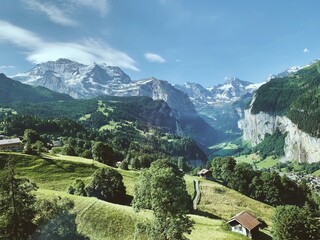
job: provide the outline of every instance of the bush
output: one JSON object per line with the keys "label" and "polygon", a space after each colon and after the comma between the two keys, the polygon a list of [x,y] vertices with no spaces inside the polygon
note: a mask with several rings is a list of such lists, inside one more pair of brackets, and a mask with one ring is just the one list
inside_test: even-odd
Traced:
{"label": "bush", "polygon": [[88,196],[93,196],[99,199],[115,203],[124,203],[126,200],[126,190],[122,179],[122,175],[113,169],[106,168],[102,168],[95,171],[92,177],[91,181],[85,188]]}

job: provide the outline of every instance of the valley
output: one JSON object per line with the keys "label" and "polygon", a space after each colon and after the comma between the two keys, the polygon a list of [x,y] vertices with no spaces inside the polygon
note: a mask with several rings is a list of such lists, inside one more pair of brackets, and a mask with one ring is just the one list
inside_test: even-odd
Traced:
{"label": "valley", "polygon": [[[176,224],[172,233],[192,239],[247,239],[231,231],[227,221],[244,210],[255,216],[260,222],[260,232],[256,239],[271,239],[276,221],[273,216],[279,211],[281,205],[294,205],[312,220],[318,216],[320,203],[318,177],[320,168],[318,158],[319,151],[317,147],[318,138],[316,120],[318,108],[316,94],[310,100],[309,93],[315,89],[319,81],[318,63],[275,76],[261,84],[255,84],[234,78],[228,79],[226,83],[210,88],[205,88],[198,84],[187,83],[183,86],[177,86],[155,78],[133,81],[119,68],[95,64],[91,66],[64,59],[38,64],[32,71],[14,76],[14,80],[2,74],[0,78],[4,98],[0,98],[0,136],[2,140],[21,139],[19,146],[0,153],[0,174],[6,179],[11,171],[16,172],[11,181],[30,181],[36,184],[33,191],[37,204],[57,204],[57,209],[66,207],[62,201],[71,201],[67,214],[71,214],[66,225],[71,224],[79,239],[148,239],[156,231],[166,234],[168,226],[159,228],[158,217],[166,216],[162,211],[181,209],[171,216],[180,216],[164,223],[173,225],[178,218],[184,229],[180,229]],[[109,180],[97,174],[113,174],[110,179],[118,177],[124,189],[120,198],[107,198],[121,191],[111,187],[113,183],[109,182],[102,190],[94,191],[101,186],[97,179]],[[171,188],[179,192],[181,204],[169,208],[174,201],[165,202],[161,195]],[[198,200],[195,207],[190,206],[195,193],[194,180],[199,181]],[[34,234],[44,234],[45,225],[39,224]],[[201,169],[210,174],[204,178],[198,176]],[[33,222],[44,217],[41,213],[35,213]],[[168,184],[161,192],[151,186],[165,187],[159,184]],[[308,113],[309,119],[300,116],[301,112]],[[312,101],[311,106],[299,103]],[[318,223],[314,221],[309,227],[315,227]],[[156,204],[168,204],[160,208]],[[146,183],[141,182],[143,178],[147,179]],[[55,213],[46,213],[49,217]],[[182,184],[176,186],[173,182]]]}

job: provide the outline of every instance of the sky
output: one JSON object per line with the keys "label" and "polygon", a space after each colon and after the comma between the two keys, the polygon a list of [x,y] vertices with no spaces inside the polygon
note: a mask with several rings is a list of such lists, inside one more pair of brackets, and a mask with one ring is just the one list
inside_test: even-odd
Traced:
{"label": "sky", "polygon": [[113,66],[118,66],[134,80],[152,77],[168,81],[173,84],[182,84],[186,82],[196,82],[208,87],[224,82],[227,77],[237,77],[243,80],[254,82],[262,82],[271,74],[279,73],[292,66],[307,64],[313,60],[320,58],[320,13],[320,0],[292,0],[288,1],[270,0],[113,0],[1,0],[0,9],[0,71],[9,76],[29,70],[39,63],[62,58],[66,58],[86,64],[103,63]]}

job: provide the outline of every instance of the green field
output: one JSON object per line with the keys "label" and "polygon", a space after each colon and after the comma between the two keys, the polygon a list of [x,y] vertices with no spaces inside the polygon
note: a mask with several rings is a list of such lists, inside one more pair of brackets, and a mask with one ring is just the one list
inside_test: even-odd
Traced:
{"label": "green field", "polygon": [[263,159],[258,155],[254,153],[252,154],[246,155],[242,155],[238,157],[236,157],[234,158],[238,161],[236,162],[243,162],[253,164],[259,169],[263,169],[275,167],[279,162],[279,159],[274,159],[273,157],[269,156],[267,158]]}
{"label": "green field", "polygon": [[[5,162],[10,156],[17,161],[17,174],[22,177],[27,177],[36,183],[39,187],[37,195],[43,198],[50,198],[54,196],[68,197],[75,202],[75,207],[73,211],[77,214],[76,220],[78,227],[78,231],[94,240],[111,239],[134,239],[135,224],[138,222],[149,221],[152,219],[152,214],[149,210],[137,213],[129,206],[118,205],[102,201],[95,198],[75,196],[67,194],[65,190],[75,179],[80,178],[88,182],[92,173],[99,167],[109,167],[103,164],[95,162],[89,159],[59,155],[53,156],[52,155],[34,156],[16,153],[0,153],[0,169],[3,168]],[[226,226],[226,220],[237,213],[244,210],[248,210],[256,215],[270,225],[273,208],[249,198],[237,192],[210,181],[200,179],[201,197],[198,214],[204,216],[190,215],[195,222],[194,228],[192,232],[188,237],[191,239],[236,239],[247,239],[240,235],[230,232]],[[137,182],[139,176],[139,172],[115,169],[122,174],[128,195],[134,196],[134,187]],[[193,181],[194,177],[190,176],[185,177],[188,193],[193,196]],[[136,239],[145,239],[145,236],[137,236]]]}
{"label": "green field", "polygon": [[320,177],[320,170],[318,170],[316,171],[311,175],[318,177]]}

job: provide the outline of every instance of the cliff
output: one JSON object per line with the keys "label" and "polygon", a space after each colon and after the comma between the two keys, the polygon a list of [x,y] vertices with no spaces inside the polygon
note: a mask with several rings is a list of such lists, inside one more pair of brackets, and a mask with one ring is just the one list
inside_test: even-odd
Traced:
{"label": "cliff", "polygon": [[274,134],[277,129],[283,134],[287,133],[285,140],[285,144],[284,148],[285,154],[284,160],[294,160],[300,162],[316,162],[320,161],[320,139],[312,136],[300,130],[296,124],[294,124],[287,116],[272,115],[262,112],[255,114],[251,114],[251,108],[244,111],[244,118],[238,122],[239,128],[243,130],[243,139],[250,142],[254,146],[255,146],[264,140],[265,134]]}

